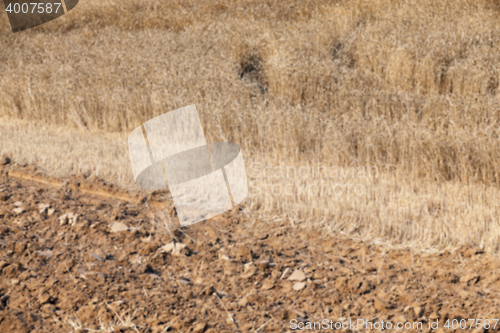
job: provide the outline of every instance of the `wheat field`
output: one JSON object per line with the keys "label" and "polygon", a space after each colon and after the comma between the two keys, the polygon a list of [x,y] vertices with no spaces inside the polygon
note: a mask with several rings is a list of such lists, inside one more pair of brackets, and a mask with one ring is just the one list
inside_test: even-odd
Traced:
{"label": "wheat field", "polygon": [[152,117],[194,103],[197,107],[208,141],[232,141],[241,146],[246,165],[251,194],[244,203],[246,215],[270,221],[285,221],[302,228],[321,228],[332,233],[392,246],[438,251],[468,245],[499,253],[500,209],[499,114],[500,56],[500,2],[491,0],[397,1],[225,0],[189,1],[87,0],[61,18],[25,32],[11,34],[6,13],[0,16],[0,152],[17,162],[37,164],[55,176],[85,173],[106,179],[130,190],[135,189],[129,163],[126,137],[133,128]]}

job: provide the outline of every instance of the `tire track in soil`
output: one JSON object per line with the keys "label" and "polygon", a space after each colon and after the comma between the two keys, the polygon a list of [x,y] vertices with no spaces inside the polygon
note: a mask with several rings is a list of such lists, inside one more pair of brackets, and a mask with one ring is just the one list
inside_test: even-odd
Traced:
{"label": "tire track in soil", "polygon": [[[421,321],[426,332],[428,320],[472,318],[498,319],[500,261],[498,257],[470,248],[434,254],[388,249],[281,223],[267,223],[241,216],[238,209],[174,233],[175,240],[186,246],[171,253],[163,246],[172,242],[171,233],[150,220],[158,214],[151,202],[165,203],[163,192],[148,196],[120,192],[102,182],[81,177],[64,181],[41,176],[35,169],[10,165],[0,170],[0,332],[64,332],[106,329],[116,332],[152,332],[175,331],[183,332],[290,331],[290,320],[305,321],[364,319],[398,322]],[[129,230],[110,232],[113,223],[123,223]],[[78,216],[60,222],[60,216],[68,212]]]}

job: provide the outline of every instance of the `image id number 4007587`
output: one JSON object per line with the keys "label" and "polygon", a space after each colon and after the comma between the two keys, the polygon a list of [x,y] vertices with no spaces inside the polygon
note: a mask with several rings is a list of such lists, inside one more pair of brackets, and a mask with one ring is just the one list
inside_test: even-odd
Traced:
{"label": "image id number 4007587", "polygon": [[444,327],[448,329],[483,329],[483,328],[487,330],[496,328],[499,321],[499,319],[461,319],[462,320],[455,319],[451,320],[449,319],[445,322]]}
{"label": "image id number 4007587", "polygon": [[30,13],[32,14],[39,13],[37,14],[50,13],[48,14],[54,13],[58,13],[62,4],[60,2],[58,3],[21,3],[23,4],[15,3],[9,3],[6,9],[7,12],[11,14],[12,13],[18,14],[21,13],[26,14]]}

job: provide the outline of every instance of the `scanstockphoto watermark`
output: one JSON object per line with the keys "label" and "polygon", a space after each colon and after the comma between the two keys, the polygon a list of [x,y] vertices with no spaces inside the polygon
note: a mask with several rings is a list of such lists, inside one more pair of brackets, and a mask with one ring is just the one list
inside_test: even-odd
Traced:
{"label": "scanstockphoto watermark", "polygon": [[250,166],[250,174],[257,178],[273,178],[277,179],[282,178],[293,179],[297,178],[306,179],[337,179],[335,180],[358,178],[358,179],[370,177],[374,178],[378,178],[379,175],[378,166],[360,166],[352,167],[330,166],[326,166],[319,164],[312,164],[308,163],[299,166],[293,165],[289,166],[277,165],[264,165],[259,162],[253,162]]}
{"label": "scanstockphoto watermark", "polygon": [[309,198],[320,196],[361,196],[366,195],[368,179],[378,178],[379,174],[377,166],[371,166],[343,167],[337,166],[326,166],[318,164],[307,164],[298,166],[294,165],[286,166],[280,165],[276,166],[268,165],[264,165],[258,162],[254,162],[250,165],[249,174],[251,180],[249,184],[249,196],[256,196],[266,195],[277,196],[301,196]]}
{"label": "scanstockphoto watermark", "polygon": [[203,221],[223,213],[240,204],[248,195],[247,175],[242,154],[238,145],[227,142],[213,142],[208,146],[195,105],[190,105],[155,117],[136,127],[130,134],[128,140],[130,161],[135,182],[141,188],[152,190],[160,190],[169,189],[174,202],[180,226],[186,226]]}
{"label": "scanstockphoto watermark", "polygon": [[306,184],[288,183],[282,184],[280,183],[276,184],[262,183],[254,181],[251,181],[249,185],[250,191],[248,196],[272,195],[273,196],[304,196],[308,198],[319,196],[350,196],[354,195],[361,196],[366,194],[367,190],[365,184],[361,183],[353,183],[349,182],[345,183],[334,183],[322,182],[319,184],[314,184],[310,183]]}
{"label": "scanstockphoto watermark", "polygon": [[381,320],[379,321],[373,321],[362,319],[353,320],[351,319],[344,321],[337,321],[326,319],[317,322],[305,321],[300,321],[296,319],[292,319],[290,322],[290,329],[295,330],[350,330],[354,331],[359,330],[402,330],[422,330],[424,327],[433,330],[439,328],[439,320],[433,321],[429,321],[425,326],[423,322],[394,322]]}
{"label": "scanstockphoto watermark", "polygon": [[448,319],[445,321],[436,320],[409,322],[411,321],[400,322],[386,321],[382,320],[378,321],[373,321],[359,318],[361,319],[350,319],[342,321],[336,321],[328,319],[324,319],[320,321],[309,321],[294,319],[290,320],[290,329],[295,330],[336,330],[367,331],[378,330],[376,331],[393,330],[435,331],[442,327],[451,330],[472,330],[474,329],[484,331],[495,330],[500,320],[498,319]]}

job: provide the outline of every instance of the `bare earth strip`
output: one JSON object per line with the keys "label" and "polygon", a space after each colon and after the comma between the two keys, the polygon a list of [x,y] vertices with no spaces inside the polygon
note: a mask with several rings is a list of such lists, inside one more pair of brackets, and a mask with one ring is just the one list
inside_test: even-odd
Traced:
{"label": "bare earth strip", "polygon": [[[137,205],[114,198],[93,196],[83,192],[7,176],[4,167],[0,182],[0,332],[63,332],[92,330],[131,332],[162,332],[167,328],[172,331],[211,332],[260,331],[279,332],[289,331],[297,323],[364,319],[373,322],[422,322],[422,328],[413,331],[429,331],[427,323],[439,320],[441,329],[448,319],[497,319],[500,258],[469,248],[438,254],[389,249],[315,232],[303,233],[288,223],[269,224],[243,217],[239,209],[182,230],[158,223],[157,211],[148,210],[146,203]],[[117,223],[121,223],[129,229],[115,233]],[[176,250],[164,245],[172,242],[172,236],[177,241]],[[88,180],[81,179],[80,183],[92,188]]]}

